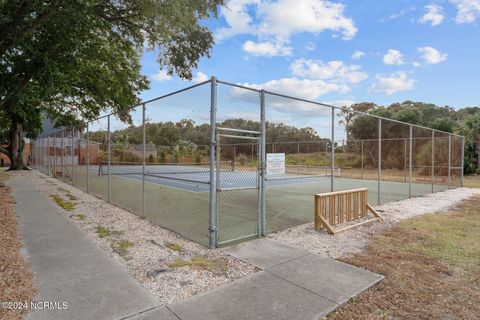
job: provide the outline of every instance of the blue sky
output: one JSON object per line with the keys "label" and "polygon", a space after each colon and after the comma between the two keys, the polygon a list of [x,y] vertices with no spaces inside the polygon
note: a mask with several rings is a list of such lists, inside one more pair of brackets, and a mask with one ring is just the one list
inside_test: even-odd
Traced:
{"label": "blue sky", "polygon": [[[216,38],[211,57],[201,60],[193,82],[202,80],[213,75],[225,81],[251,85],[308,99],[341,105],[354,102],[371,101],[381,105],[408,100],[423,101],[457,108],[478,105],[478,96],[480,65],[478,58],[480,50],[480,0],[409,1],[405,0],[389,1],[368,0],[354,1],[290,0],[267,1],[259,0],[231,0],[226,8],[222,8],[220,17],[203,22],[212,30]],[[151,89],[142,94],[142,98],[148,99],[190,84],[175,77],[169,79],[155,64],[155,53],[147,51],[142,58],[143,72],[151,79]]]}

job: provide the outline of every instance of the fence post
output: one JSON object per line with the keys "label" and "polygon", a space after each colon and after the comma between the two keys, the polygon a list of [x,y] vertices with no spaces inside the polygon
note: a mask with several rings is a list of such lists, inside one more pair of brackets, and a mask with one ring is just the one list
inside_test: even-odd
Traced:
{"label": "fence post", "polygon": [[107,171],[108,175],[107,184],[107,198],[108,202],[111,202],[111,140],[110,115],[108,115],[107,118],[107,127],[108,131],[107,136],[108,141],[107,150],[108,154],[107,155]]}
{"label": "fence post", "polygon": [[431,163],[431,170],[432,180],[431,191],[433,194],[434,190],[435,174],[435,172],[434,174],[435,158],[435,131],[432,130],[432,151],[431,158],[432,156]]}
{"label": "fence post", "polygon": [[462,136],[461,151],[461,179],[460,183],[461,187],[464,187],[464,154],[465,142],[465,138],[466,137]]}
{"label": "fence post", "polygon": [[48,175],[51,176],[51,167],[49,151],[50,147],[50,136],[47,136],[47,163],[48,171]]}
{"label": "fence post", "polygon": [[62,169],[61,180],[64,181],[64,169],[65,165],[64,160],[64,150],[65,146],[64,141],[64,130],[62,130],[61,135],[61,167]]}
{"label": "fence post", "polygon": [[216,78],[212,76],[211,81],[211,94],[210,127],[210,186],[209,219],[209,248],[212,249],[217,246],[217,224],[216,226],[217,218],[217,213],[218,209],[217,204],[217,196],[215,172],[215,161],[216,139],[216,126],[217,92],[217,87]]}
{"label": "fence post", "polygon": [[451,155],[452,151],[451,144],[451,134],[449,134],[448,137],[448,188],[450,188],[451,184]]}
{"label": "fence post", "polygon": [[412,166],[413,158],[412,160],[413,146],[413,127],[411,124],[409,127],[409,198],[413,197],[412,196]]}
{"label": "fence post", "polygon": [[335,137],[334,133],[335,125],[335,110],[332,106],[331,109],[332,116],[331,123],[331,192],[335,191],[334,190],[334,180],[335,162],[335,143],[334,141]]}
{"label": "fence post", "polygon": [[74,153],[74,131],[75,131],[72,127],[71,132],[71,148],[70,146],[71,154],[71,184],[74,185],[74,162],[75,158]]}
{"label": "fence post", "polygon": [[363,181],[364,177],[364,141],[362,138],[361,143],[361,178]]}
{"label": "fence post", "polygon": [[406,184],[407,180],[407,140],[405,137],[404,142],[404,181]]}
{"label": "fence post", "polygon": [[265,102],[265,91],[261,89],[260,94],[260,120],[261,124],[260,133],[260,167],[260,184],[259,215],[259,236],[266,236],[266,219],[265,204],[266,200],[265,195],[265,191],[266,183],[265,185],[266,175],[266,148],[265,144],[266,140],[266,125]]}
{"label": "fence post", "polygon": [[377,177],[377,202],[379,206],[381,202],[381,176],[382,156],[382,120],[380,117],[378,120],[378,156]]}
{"label": "fence post", "polygon": [[88,194],[89,192],[89,176],[90,170],[89,172],[90,157],[89,138],[89,125],[87,121],[86,130],[86,171],[86,189]]}
{"label": "fence post", "polygon": [[146,155],[146,137],[145,116],[146,108],[145,104],[142,104],[142,217],[146,218],[146,209],[145,202],[146,204],[145,185],[145,173],[146,159],[145,161]]}

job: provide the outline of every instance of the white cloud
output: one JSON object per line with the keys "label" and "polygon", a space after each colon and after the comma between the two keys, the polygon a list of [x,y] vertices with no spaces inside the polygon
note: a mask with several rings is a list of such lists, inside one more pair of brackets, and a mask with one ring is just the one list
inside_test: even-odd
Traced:
{"label": "white cloud", "polygon": [[287,56],[292,54],[292,48],[284,46],[283,43],[278,42],[274,43],[270,42],[256,42],[248,40],[243,44],[242,49],[246,52],[256,56],[265,56],[269,57],[278,56]]}
{"label": "white cloud", "polygon": [[209,80],[209,78],[205,73],[201,72],[197,72],[193,78],[192,77],[192,82],[197,83],[203,82]]}
{"label": "white cloud", "polygon": [[387,76],[383,75],[376,75],[376,81],[368,90],[368,92],[373,93],[378,93],[382,94],[391,95],[395,93],[408,90],[412,90],[414,88],[415,80],[409,79],[406,73],[402,71],[398,71]]}
{"label": "white cloud", "polygon": [[400,51],[393,49],[389,49],[387,53],[384,55],[383,60],[384,64],[389,65],[399,65],[404,64],[403,56]]}
{"label": "white cloud", "polygon": [[426,63],[431,64],[437,64],[447,59],[448,54],[440,52],[440,51],[434,48],[427,46],[423,47],[421,47],[416,50],[421,53],[421,57]]}
{"label": "white cloud", "polygon": [[172,79],[172,76],[167,74],[167,71],[163,70],[159,70],[156,74],[151,75],[150,78],[155,81],[161,82],[163,81],[167,81]]}
{"label": "white cloud", "polygon": [[349,65],[345,64],[341,61],[333,61],[325,62],[318,60],[312,60],[300,59],[294,61],[291,66],[292,74],[295,76],[312,79],[323,80],[327,80],[334,83],[355,84],[368,78],[368,74],[361,70],[361,66],[357,65]]}
{"label": "white cloud", "polygon": [[475,22],[480,15],[480,0],[450,0],[450,2],[456,5],[457,9],[457,14],[455,20],[458,23],[470,23]]}
{"label": "white cloud", "polygon": [[298,79],[298,78],[293,77],[291,78],[284,78],[276,80],[271,80],[262,84],[244,84],[257,89],[264,89],[268,91],[275,92],[300,98],[310,100],[315,100],[321,96],[331,92],[347,92],[348,88],[344,85],[335,83],[331,83],[321,80]]}
{"label": "white cloud", "polygon": [[363,51],[358,50],[354,51],[354,52],[351,57],[354,60],[358,60],[365,56],[365,53]]}
{"label": "white cloud", "polygon": [[419,62],[415,61],[411,64],[415,67],[420,67],[421,65]]}
{"label": "white cloud", "polygon": [[289,42],[291,35],[306,32],[317,34],[326,31],[332,31],[341,34],[343,39],[348,40],[353,38],[358,31],[354,24],[353,20],[344,14],[345,4],[322,0],[280,0],[276,1],[260,0],[231,0],[226,7],[222,7],[221,14],[225,19],[227,26],[220,28],[215,31],[216,40],[223,40],[241,34],[249,34],[257,37],[259,43],[276,42],[284,44]]}
{"label": "white cloud", "polygon": [[438,25],[442,23],[444,19],[443,9],[442,6],[435,4],[431,4],[424,7],[427,12],[417,21],[420,23],[430,23],[432,27]]}

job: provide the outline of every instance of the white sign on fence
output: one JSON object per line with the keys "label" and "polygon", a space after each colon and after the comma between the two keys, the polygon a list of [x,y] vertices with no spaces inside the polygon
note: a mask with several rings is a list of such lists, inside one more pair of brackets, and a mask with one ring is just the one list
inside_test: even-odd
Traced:
{"label": "white sign on fence", "polygon": [[267,153],[266,157],[267,159],[267,176],[270,175],[285,175],[285,153]]}

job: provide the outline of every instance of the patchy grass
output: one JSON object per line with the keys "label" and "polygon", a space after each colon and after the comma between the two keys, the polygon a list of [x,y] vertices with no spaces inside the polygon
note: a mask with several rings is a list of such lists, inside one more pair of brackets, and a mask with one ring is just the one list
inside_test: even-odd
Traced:
{"label": "patchy grass", "polygon": [[212,270],[225,269],[226,267],[224,264],[217,262],[201,257],[195,257],[190,260],[186,260],[178,258],[172,262],[168,264],[167,264],[170,268],[175,269],[185,267],[189,267],[208,270]]}
{"label": "patchy grass", "polygon": [[109,229],[106,227],[99,225],[97,225],[95,229],[99,237],[102,238],[110,236],[118,236],[123,234],[123,231],[120,231]]}
{"label": "patchy grass", "polygon": [[111,235],[112,233],[113,232],[109,229],[100,225],[97,225],[95,229],[97,234],[100,238],[103,238]]}
{"label": "patchy grass", "polygon": [[8,174],[2,170],[0,172],[0,181],[4,181],[9,179],[9,174]]}
{"label": "patchy grass", "polygon": [[111,246],[112,250],[127,260],[130,260],[131,258],[128,254],[128,250],[135,245],[134,244],[134,243],[127,240],[116,240],[111,243]]}
{"label": "patchy grass", "polygon": [[66,189],[62,187],[57,188],[57,190],[61,192],[69,193],[69,190]]}
{"label": "patchy grass", "polygon": [[76,217],[78,220],[83,221],[84,221],[86,217],[85,216],[84,214],[77,214]]}
{"label": "patchy grass", "polygon": [[475,175],[477,176],[465,176],[464,179],[464,185],[465,187],[474,188],[480,188],[480,175]]}
{"label": "patchy grass", "polygon": [[168,242],[167,241],[164,245],[165,247],[169,249],[177,252],[181,252],[183,249],[181,245],[179,244]]}
{"label": "patchy grass", "polygon": [[328,319],[476,319],[480,312],[480,196],[476,196],[449,212],[442,214],[434,214],[403,222],[385,233],[372,237],[366,250],[344,261],[387,276],[381,283],[360,295],[329,316]]}
{"label": "patchy grass", "polygon": [[74,202],[67,201],[57,194],[54,194],[50,196],[57,205],[67,211],[74,211],[76,206]]}

